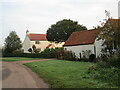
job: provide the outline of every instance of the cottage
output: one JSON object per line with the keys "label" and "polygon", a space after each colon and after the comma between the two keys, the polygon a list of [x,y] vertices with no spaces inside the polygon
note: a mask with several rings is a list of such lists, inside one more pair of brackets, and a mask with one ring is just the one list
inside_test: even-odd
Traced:
{"label": "cottage", "polygon": [[37,34],[29,33],[28,29],[26,32],[26,34],[25,38],[23,42],[22,49],[23,49],[25,53],[31,53],[27,50],[30,48],[32,48],[33,45],[37,47],[35,48],[40,50],[41,51],[45,51],[43,50],[47,48],[51,48],[62,47],[64,44],[64,42],[56,44],[56,43],[49,42],[46,37],[46,34]]}

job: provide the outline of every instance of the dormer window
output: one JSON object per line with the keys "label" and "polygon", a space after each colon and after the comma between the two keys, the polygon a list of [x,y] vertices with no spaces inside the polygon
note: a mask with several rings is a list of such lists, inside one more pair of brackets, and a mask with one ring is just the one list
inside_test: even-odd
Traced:
{"label": "dormer window", "polygon": [[40,44],[40,42],[39,41],[35,41],[35,44]]}

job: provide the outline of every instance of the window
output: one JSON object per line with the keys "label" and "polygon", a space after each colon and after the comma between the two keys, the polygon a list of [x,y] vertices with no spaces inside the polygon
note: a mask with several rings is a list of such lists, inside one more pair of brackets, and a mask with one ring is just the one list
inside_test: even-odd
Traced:
{"label": "window", "polygon": [[35,41],[35,44],[40,44],[40,42],[39,41]]}

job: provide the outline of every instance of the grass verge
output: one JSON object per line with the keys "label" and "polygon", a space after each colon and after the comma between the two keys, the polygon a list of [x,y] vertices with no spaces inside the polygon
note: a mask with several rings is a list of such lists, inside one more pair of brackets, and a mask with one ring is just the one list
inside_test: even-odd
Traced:
{"label": "grass verge", "polygon": [[30,68],[46,81],[50,83],[52,88],[111,88],[116,86],[113,86],[108,83],[93,79],[93,77],[92,79],[88,73],[88,69],[92,63],[86,62],[77,62],[61,60],[49,60],[51,61],[47,60],[49,61],[40,61],[23,64]]}

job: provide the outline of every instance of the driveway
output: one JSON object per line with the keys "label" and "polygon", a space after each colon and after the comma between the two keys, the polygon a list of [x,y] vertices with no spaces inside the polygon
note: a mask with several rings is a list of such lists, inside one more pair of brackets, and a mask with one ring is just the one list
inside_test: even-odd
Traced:
{"label": "driveway", "polygon": [[[2,62],[2,88],[48,88],[51,86],[45,82],[44,82],[42,78],[38,77],[38,75],[37,75],[28,68],[25,66],[21,64],[26,63],[25,61],[20,62],[16,61],[18,62]],[[29,62],[28,60],[27,62]]]}

